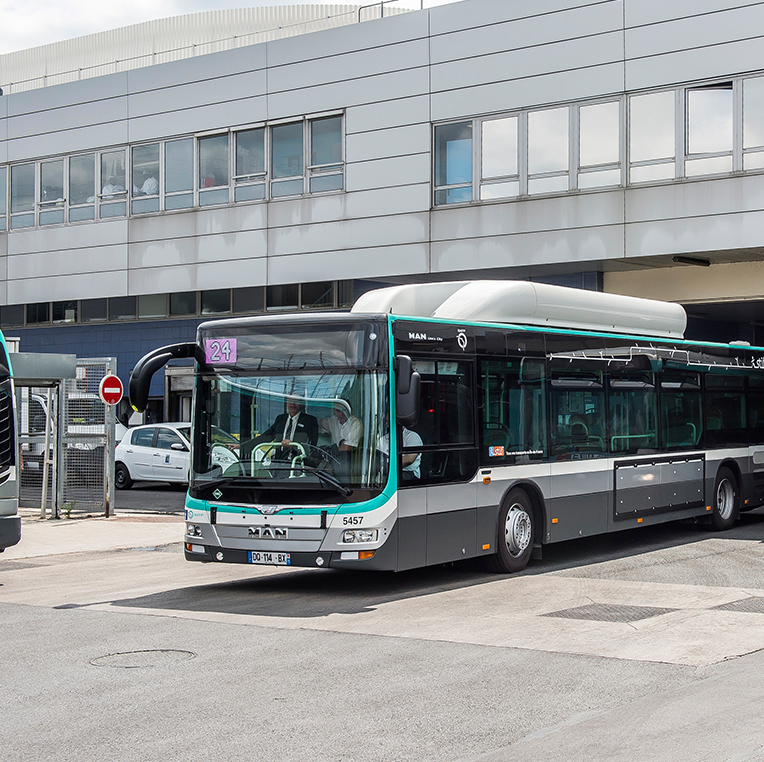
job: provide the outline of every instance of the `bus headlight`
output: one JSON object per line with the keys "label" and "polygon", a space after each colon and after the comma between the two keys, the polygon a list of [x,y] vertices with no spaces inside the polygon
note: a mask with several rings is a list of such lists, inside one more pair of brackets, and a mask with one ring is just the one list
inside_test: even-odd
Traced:
{"label": "bus headlight", "polygon": [[200,526],[192,524],[186,524],[186,535],[194,537],[202,537],[202,530]]}
{"label": "bus headlight", "polygon": [[359,543],[376,542],[378,538],[378,529],[348,529],[343,532],[342,539],[342,543]]}

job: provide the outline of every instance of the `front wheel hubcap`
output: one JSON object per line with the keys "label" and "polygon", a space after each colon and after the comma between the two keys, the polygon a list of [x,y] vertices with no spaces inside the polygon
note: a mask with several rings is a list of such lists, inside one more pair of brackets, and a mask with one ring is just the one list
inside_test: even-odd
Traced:
{"label": "front wheel hubcap", "polygon": [[720,482],[717,490],[716,501],[717,512],[720,517],[725,520],[730,518],[734,509],[735,495],[733,486],[729,480],[725,479]]}
{"label": "front wheel hubcap", "polygon": [[510,554],[514,556],[521,555],[528,547],[531,541],[532,533],[532,527],[531,518],[525,509],[520,504],[515,504],[509,509],[505,524],[505,540],[507,548]]}

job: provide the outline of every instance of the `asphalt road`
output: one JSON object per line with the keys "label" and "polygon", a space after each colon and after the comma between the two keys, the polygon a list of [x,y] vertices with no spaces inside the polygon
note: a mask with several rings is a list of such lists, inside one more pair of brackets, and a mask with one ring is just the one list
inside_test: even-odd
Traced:
{"label": "asphalt road", "polygon": [[[764,760],[761,713],[764,685],[764,515],[757,510],[726,534],[713,534],[696,525],[678,524],[554,546],[521,575],[505,576],[484,573],[468,563],[398,574],[363,575],[330,571],[185,563],[179,545],[0,560],[0,745],[3,760],[157,760],[204,759],[401,761],[608,760]],[[126,494],[140,502],[158,493],[182,503],[182,493],[154,489]]]}
{"label": "asphalt road", "polygon": [[121,509],[133,513],[172,513],[183,514],[186,489],[186,485],[172,485],[164,483],[146,482],[135,482],[131,488],[126,490],[115,490],[115,508],[118,513]]}

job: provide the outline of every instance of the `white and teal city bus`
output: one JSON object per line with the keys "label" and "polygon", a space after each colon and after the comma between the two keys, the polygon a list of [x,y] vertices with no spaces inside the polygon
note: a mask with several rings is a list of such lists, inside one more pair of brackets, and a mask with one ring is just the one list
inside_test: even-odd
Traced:
{"label": "white and teal city bus", "polygon": [[0,331],[0,552],[19,542],[21,533],[20,518],[18,514],[18,481],[15,415],[15,403],[11,367],[8,350],[4,337]]}
{"label": "white and teal city bus", "polygon": [[[196,343],[162,348],[141,359],[130,381],[130,399],[138,411],[145,407],[151,374],[174,357],[196,358],[190,485],[186,501],[185,553],[187,560],[377,570],[401,570],[483,556],[494,571],[518,572],[549,543],[682,519],[701,519],[721,531],[733,525],[739,513],[764,503],[764,350],[744,345],[684,341],[685,314],[680,305],[523,282],[482,281],[399,286],[370,292],[359,299],[350,313],[285,315],[219,320],[200,325]],[[285,412],[299,411],[299,435]]]}

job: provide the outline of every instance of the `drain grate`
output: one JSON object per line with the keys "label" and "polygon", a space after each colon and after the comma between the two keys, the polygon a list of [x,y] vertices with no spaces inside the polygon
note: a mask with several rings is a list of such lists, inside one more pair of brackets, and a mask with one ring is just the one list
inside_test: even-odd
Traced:
{"label": "drain grate", "polygon": [[756,596],[750,597],[728,603],[713,607],[713,610],[721,610],[737,612],[764,614],[764,597]]}
{"label": "drain grate", "polygon": [[92,659],[89,663],[95,666],[105,666],[114,668],[129,669],[152,667],[170,663],[174,663],[194,658],[196,654],[189,651],[170,649],[152,649],[110,654]]}
{"label": "drain grate", "polygon": [[657,616],[676,611],[676,609],[612,604],[598,604],[597,603],[544,614],[542,616],[581,620],[609,622],[633,622]]}

